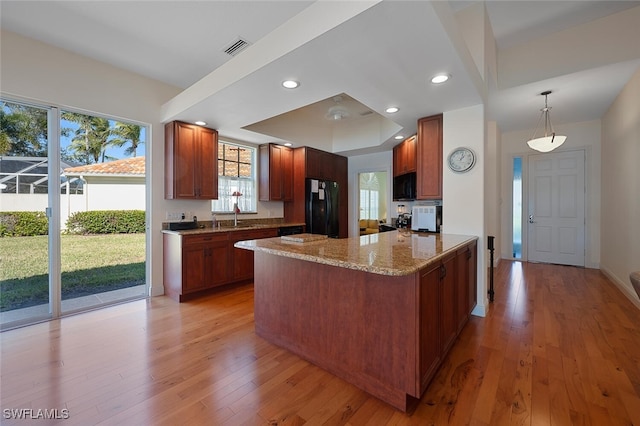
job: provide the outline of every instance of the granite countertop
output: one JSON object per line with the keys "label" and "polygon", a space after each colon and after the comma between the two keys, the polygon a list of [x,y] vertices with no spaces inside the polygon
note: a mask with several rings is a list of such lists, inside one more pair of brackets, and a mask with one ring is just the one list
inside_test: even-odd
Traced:
{"label": "granite countertop", "polygon": [[405,231],[392,231],[388,232],[372,234],[344,239],[326,239],[304,242],[287,241],[279,237],[237,242],[235,247],[320,263],[328,265],[364,271],[383,275],[398,276],[413,274],[431,263],[439,260],[448,253],[464,246],[479,238],[478,237],[461,235],[416,233]]}
{"label": "granite countertop", "polygon": [[162,233],[181,235],[194,235],[212,233],[229,232],[276,228],[294,226],[303,226],[306,224],[304,223],[241,223],[236,227],[224,224],[219,227],[213,228],[210,221],[201,228],[185,230],[175,230],[163,229]]}

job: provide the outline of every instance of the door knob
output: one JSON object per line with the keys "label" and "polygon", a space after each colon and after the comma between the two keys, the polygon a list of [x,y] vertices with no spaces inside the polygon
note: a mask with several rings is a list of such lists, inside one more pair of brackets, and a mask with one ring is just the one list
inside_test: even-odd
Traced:
{"label": "door knob", "polygon": [[535,223],[535,221],[533,219],[533,214],[532,214],[530,215],[529,216],[529,223]]}

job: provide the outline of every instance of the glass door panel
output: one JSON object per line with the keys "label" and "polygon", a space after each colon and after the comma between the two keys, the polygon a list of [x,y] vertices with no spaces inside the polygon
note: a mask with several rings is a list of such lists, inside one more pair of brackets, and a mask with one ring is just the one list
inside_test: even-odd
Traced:
{"label": "glass door panel", "polygon": [[57,188],[50,183],[48,154],[50,127],[48,123],[51,110],[2,99],[0,103],[0,258],[0,328],[5,329],[51,317],[50,297],[51,293],[50,278],[50,222],[45,212],[49,206],[49,190]]}
{"label": "glass door panel", "polygon": [[61,163],[74,163],[63,168],[63,178],[61,182],[61,310],[63,314],[79,311],[126,300],[140,298],[146,296],[145,273],[145,199],[145,141],[146,127],[135,124],[64,110],[61,115]]}

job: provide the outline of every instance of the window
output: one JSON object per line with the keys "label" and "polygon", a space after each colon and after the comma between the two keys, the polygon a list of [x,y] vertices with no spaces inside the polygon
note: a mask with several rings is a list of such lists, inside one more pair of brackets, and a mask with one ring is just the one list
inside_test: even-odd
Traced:
{"label": "window", "polygon": [[[237,201],[240,212],[257,212],[256,180],[255,175],[256,149],[257,148],[235,144],[223,141],[219,141],[218,150],[218,171],[219,175],[218,192],[218,200],[212,200],[212,211],[217,212],[233,213],[233,205]],[[233,196],[234,192],[242,194],[241,196]]]}
{"label": "window", "polygon": [[381,216],[382,207],[380,201],[380,181],[378,177],[378,173],[360,173],[359,177],[360,183],[360,220],[366,219],[371,220],[378,220]]}

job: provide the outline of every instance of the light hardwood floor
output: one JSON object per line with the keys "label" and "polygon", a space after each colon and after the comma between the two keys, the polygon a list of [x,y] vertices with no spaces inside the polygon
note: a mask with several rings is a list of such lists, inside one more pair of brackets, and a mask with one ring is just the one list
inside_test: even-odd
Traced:
{"label": "light hardwood floor", "polygon": [[495,273],[496,297],[486,318],[472,317],[413,414],[407,416],[339,379],[254,335],[252,286],[247,285],[181,305],[165,297],[134,302],[1,333],[1,390],[2,424],[28,424],[5,418],[6,409],[68,409],[69,419],[52,422],[37,420],[33,424],[91,425],[96,424],[131,425],[232,425],[249,424],[266,425],[301,424],[405,425],[640,425],[640,312],[599,271],[569,267],[502,261]]}

